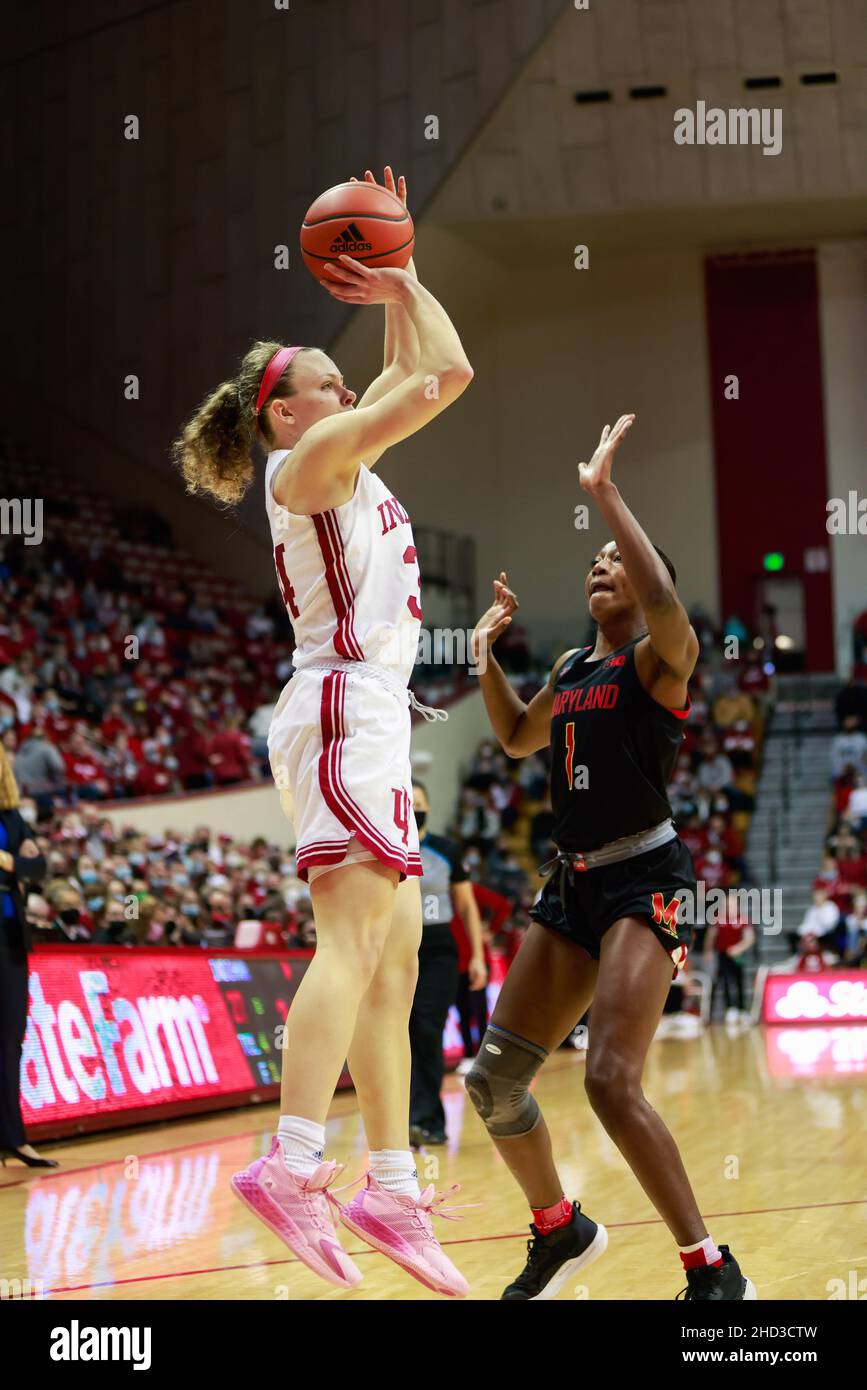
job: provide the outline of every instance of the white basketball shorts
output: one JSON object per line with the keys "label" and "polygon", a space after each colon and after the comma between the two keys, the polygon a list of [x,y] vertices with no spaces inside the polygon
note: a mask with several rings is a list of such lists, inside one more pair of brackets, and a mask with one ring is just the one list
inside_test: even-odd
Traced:
{"label": "white basketball shorts", "polygon": [[374,859],[398,870],[401,879],[422,874],[418,835],[412,804],[409,706],[375,676],[359,671],[313,669],[298,669],[282,693],[273,714],[268,737],[269,760],[285,814],[295,827],[297,875],[306,882],[341,864]]}

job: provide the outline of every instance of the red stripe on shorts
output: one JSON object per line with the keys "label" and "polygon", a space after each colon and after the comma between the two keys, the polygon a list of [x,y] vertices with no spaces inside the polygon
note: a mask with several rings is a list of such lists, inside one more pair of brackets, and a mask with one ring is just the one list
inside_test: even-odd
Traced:
{"label": "red stripe on shorts", "polygon": [[380,832],[350,795],[343,782],[342,769],[342,750],[345,737],[344,710],[346,683],[346,673],[341,671],[328,672],[323,679],[320,714],[323,746],[319,761],[320,788],[327,805],[339,822],[354,833],[360,842],[381,861],[405,874],[409,867],[420,869],[420,858],[402,853]]}

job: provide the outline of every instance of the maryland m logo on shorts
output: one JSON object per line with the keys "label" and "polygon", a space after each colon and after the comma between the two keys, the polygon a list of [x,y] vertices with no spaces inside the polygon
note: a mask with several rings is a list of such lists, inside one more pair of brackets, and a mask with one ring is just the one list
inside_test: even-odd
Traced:
{"label": "maryland m logo on shorts", "polygon": [[651,894],[652,914],[653,921],[677,938],[677,917],[680,906],[680,899],[676,895],[666,905],[662,892],[655,892]]}

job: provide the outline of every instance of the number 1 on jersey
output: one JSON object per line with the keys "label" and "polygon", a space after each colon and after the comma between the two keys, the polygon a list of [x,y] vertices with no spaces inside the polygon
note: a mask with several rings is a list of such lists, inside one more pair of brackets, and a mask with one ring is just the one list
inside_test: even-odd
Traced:
{"label": "number 1 on jersey", "polygon": [[573,720],[566,725],[565,732],[565,741],[566,747],[565,766],[568,785],[570,792],[573,787],[573,769],[574,747],[575,740],[574,735],[575,724]]}

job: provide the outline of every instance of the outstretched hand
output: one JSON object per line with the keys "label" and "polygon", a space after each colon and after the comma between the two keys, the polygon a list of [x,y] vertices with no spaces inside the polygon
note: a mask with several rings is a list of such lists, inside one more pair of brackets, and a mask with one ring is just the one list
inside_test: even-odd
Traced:
{"label": "outstretched hand", "polygon": [[517,598],[508,586],[507,575],[503,570],[498,579],[493,580],[494,602],[481,617],[475,627],[472,638],[472,653],[474,664],[479,665],[493,644],[512,621],[512,615],[519,606]]}
{"label": "outstretched hand", "polygon": [[610,482],[614,454],[635,420],[635,414],[628,414],[620,417],[612,430],[608,425],[603,428],[599,443],[589,463],[578,463],[579,483],[583,489],[592,493]]}

